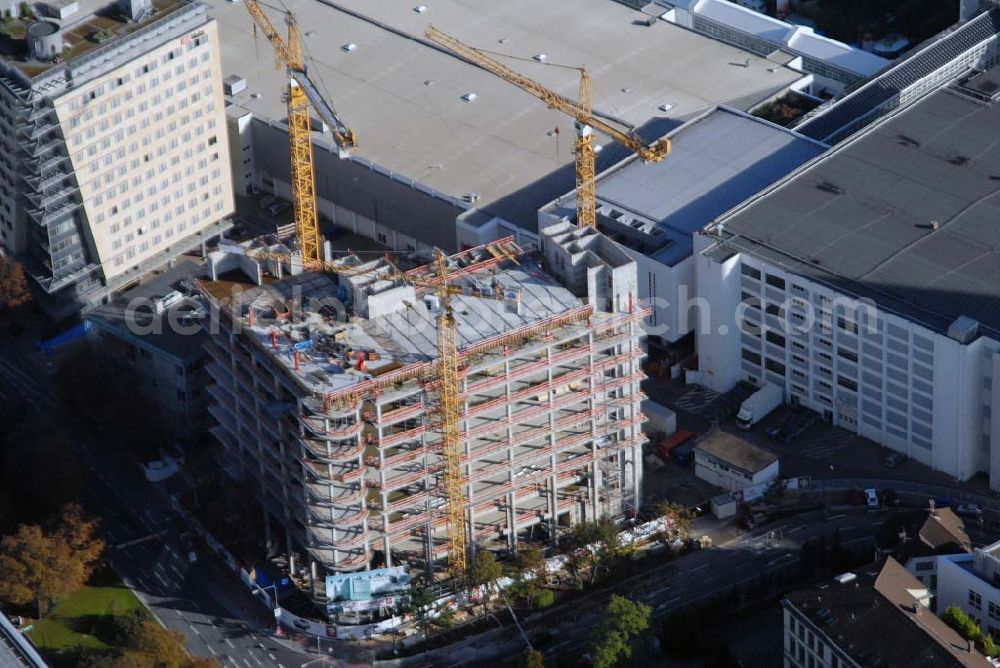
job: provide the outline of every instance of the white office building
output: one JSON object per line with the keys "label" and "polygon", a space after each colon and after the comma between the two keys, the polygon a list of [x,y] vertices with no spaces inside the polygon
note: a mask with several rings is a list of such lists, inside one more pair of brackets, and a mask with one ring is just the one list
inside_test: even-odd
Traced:
{"label": "white office building", "polygon": [[9,34],[25,34],[25,40],[6,39],[0,46],[0,248],[24,261],[42,308],[58,319],[106,300],[111,293],[226,230],[233,201],[223,101],[217,26],[204,5],[181,0],[79,1],[40,21],[32,14],[6,18]]}
{"label": "white office building", "polygon": [[936,598],[938,615],[952,605],[957,606],[975,619],[984,632],[1000,639],[1000,586],[1000,541],[989,546],[975,549],[973,553],[963,553],[937,557],[937,581]]}
{"label": "white office building", "polygon": [[697,334],[700,382],[716,390],[727,390],[741,380],[780,384],[788,402],[814,408],[828,420],[963,480],[981,471],[989,472],[992,488],[1000,489],[1000,426],[990,418],[1000,407],[992,382],[1000,373],[1000,293],[1000,227],[996,225],[1000,186],[1000,148],[983,140],[1000,131],[1000,109],[989,85],[996,70],[969,75],[886,118],[724,216],[695,238],[697,292],[705,301]]}

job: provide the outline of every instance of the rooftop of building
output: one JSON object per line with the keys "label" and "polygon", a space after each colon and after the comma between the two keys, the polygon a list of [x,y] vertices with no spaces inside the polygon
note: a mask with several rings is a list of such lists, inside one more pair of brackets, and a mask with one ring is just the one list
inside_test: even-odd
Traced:
{"label": "rooftop of building", "polygon": [[892,668],[944,668],[948,667],[991,668],[991,663],[924,605],[929,598],[927,588],[890,556],[879,571],[873,570],[796,591],[788,595],[783,603],[791,606],[805,616],[840,649],[850,655],[859,665]]}
{"label": "rooftop of building", "polygon": [[762,471],[778,460],[778,456],[773,453],[756,446],[737,436],[729,433],[717,430],[699,441],[695,451],[701,451],[734,467],[752,474]]}
{"label": "rooftop of building", "polygon": [[939,554],[945,551],[960,550],[966,552],[971,551],[971,540],[966,532],[963,520],[948,507],[934,509],[929,512],[925,521],[918,532],[918,539],[927,549]]}
{"label": "rooftop of building", "polygon": [[871,121],[877,109],[920,81],[945,67],[949,62],[985,41],[994,38],[1000,30],[1000,9],[992,8],[969,21],[953,28],[930,40],[861,87],[850,91],[845,96],[820,107],[796,127],[802,134],[823,141],[830,141],[837,138],[848,129],[857,129],[861,124]]}
{"label": "rooftop of building", "polygon": [[[395,266],[382,259],[340,274],[309,271],[276,279],[265,276],[261,286],[250,285],[236,271],[200,284],[216,302],[233,311],[245,333],[314,393],[334,393],[398,369],[431,361],[438,357],[437,317],[442,307],[429,274],[401,280]],[[542,270],[535,255],[499,260],[477,248],[449,257],[450,286],[462,291],[451,298],[457,329],[457,346],[460,351],[472,345],[583,308],[584,303]]]}
{"label": "rooftop of building", "polygon": [[996,224],[1000,202],[1000,144],[983,140],[1000,132],[1000,109],[995,98],[987,103],[950,85],[882,120],[723,217],[705,231],[720,239],[719,250],[745,251],[845,294],[872,299],[878,308],[890,310],[944,333],[963,315],[978,322],[980,331],[1000,332],[1000,228]]}
{"label": "rooftop of building", "polygon": [[678,7],[764,40],[781,45],[794,52],[855,73],[862,77],[871,76],[886,66],[889,61],[879,56],[815,33],[811,27],[791,23],[755,11],[726,0],[657,0],[661,5]]}
{"label": "rooftop of building", "polygon": [[[7,18],[0,26],[0,62],[17,69],[28,78],[44,73],[58,65],[74,61],[100,48],[108,46],[120,38],[128,35],[194,3],[189,0],[147,0],[148,10],[136,15],[137,19],[132,19],[121,3],[114,0],[42,0],[37,2],[16,2],[0,3],[0,6],[21,12],[22,5],[30,8],[32,14]],[[33,57],[29,50],[27,37],[29,31],[40,31],[46,35],[58,32],[61,36],[62,49],[53,58],[44,60]]]}
{"label": "rooftop of building", "polygon": [[[455,0],[436,1],[423,12],[391,0],[349,0],[313,2],[295,0],[286,4],[302,27],[311,75],[358,137],[355,160],[374,163],[400,177],[457,198],[475,193],[478,209],[533,230],[537,225],[536,209],[573,188],[573,121],[529,94],[429,43],[422,35],[430,23],[473,46],[526,59],[504,62],[561,94],[576,99],[580,81],[577,72],[532,61],[534,56],[545,53],[547,62],[586,67],[592,72],[594,108],[598,114],[642,129],[643,136],[651,142],[684,119],[722,102],[746,110],[799,79],[803,74],[660,20],[645,26],[645,14],[606,0],[580,0],[571,7],[520,0],[471,5]],[[254,40],[251,19],[241,3],[209,0],[212,15],[219,20],[224,73],[244,76],[248,89],[230,99],[233,105],[267,119],[282,121],[287,116],[281,93],[286,83],[284,72],[274,70],[272,48],[262,36]],[[282,29],[280,16],[272,12],[272,21]],[[473,101],[462,100],[468,93],[476,93]]]}
{"label": "rooftop of building", "polygon": [[4,668],[45,668],[47,665],[34,646],[14,624],[0,611],[0,665]]}
{"label": "rooftop of building", "polygon": [[197,326],[205,314],[203,305],[196,298],[195,279],[205,276],[205,265],[183,258],[176,265],[129,290],[116,296],[110,303],[102,305],[89,312],[86,317],[96,326],[146,346],[155,348],[182,361],[194,360],[201,356],[204,339]]}
{"label": "rooftop of building", "polygon": [[[601,174],[597,182],[599,228],[616,241],[670,266],[691,255],[693,234],[721,214],[771,185],[823,151],[823,145],[786,129],[729,107],[718,107],[671,132],[672,152],[663,162],[646,163],[633,156]],[[546,210],[557,215],[572,216],[577,199],[571,194],[549,205]]]}
{"label": "rooftop of building", "polygon": [[902,563],[908,563],[912,558],[930,557],[960,553],[971,554],[972,550],[971,540],[966,532],[963,520],[948,507],[898,512],[882,529],[884,544],[894,550],[893,554]]}

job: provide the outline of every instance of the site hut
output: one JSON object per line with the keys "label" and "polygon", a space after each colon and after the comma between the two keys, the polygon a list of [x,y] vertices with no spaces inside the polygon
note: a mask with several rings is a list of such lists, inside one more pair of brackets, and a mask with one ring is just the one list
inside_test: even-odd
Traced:
{"label": "site hut", "polygon": [[981,139],[1000,129],[1000,107],[980,83],[998,75],[995,67],[983,75],[965,76],[889,116],[726,215],[696,237],[696,280],[700,295],[712,303],[712,326],[698,329],[697,343],[701,381],[712,389],[726,391],[741,380],[781,385],[788,401],[814,409],[827,420],[964,481],[981,470],[989,474],[991,488],[1000,490],[1000,421],[990,418],[1000,407],[993,385],[1000,369],[1000,311],[996,308],[1000,237],[994,214],[1000,183],[989,177],[1000,172],[1000,151]]}
{"label": "site hut", "polygon": [[217,25],[203,4],[181,0],[81,0],[69,3],[20,3],[21,14],[7,19],[4,37],[0,35],[0,244],[5,252],[23,261],[39,304],[53,318],[63,318],[106,301],[113,292],[186,252],[199,249],[226,229],[233,204],[222,90]]}
{"label": "site hut", "polygon": [[716,430],[701,440],[694,449],[694,471],[696,476],[729,492],[740,492],[743,500],[748,501],[759,497],[765,492],[769,485],[777,480],[779,475],[779,461],[776,455],[752,444],[737,436]]}
{"label": "site hut", "polygon": [[[253,482],[266,515],[267,536],[275,543],[274,525],[285,534],[288,551],[308,550],[314,579],[319,566],[329,575],[381,566],[443,564],[447,549],[440,428],[436,389],[437,319],[442,306],[434,289],[421,287],[420,280],[435,280],[429,267],[413,269],[417,284],[400,280],[385,259],[359,264],[338,275],[306,272],[276,280],[264,276],[250,256],[221,252],[212,256],[213,278],[201,287],[212,303],[222,308],[220,333],[208,343],[212,431],[225,446],[229,468]],[[540,269],[540,260],[505,241],[500,257],[477,247],[449,257],[450,283],[463,291],[453,299],[462,364],[462,472],[468,537],[477,544],[512,550],[521,540],[552,540],[577,521],[635,515],[641,494],[641,413],[639,324],[645,312],[635,307],[635,264],[614,248],[594,248],[582,256],[551,243],[547,265],[563,267],[558,281]],[[330,305],[338,293],[351,303],[346,321]],[[234,293],[237,266],[251,272]]]}
{"label": "site hut", "polygon": [[[722,214],[755,195],[825,150],[825,145],[735,109],[721,106],[696,117],[670,133],[673,151],[663,162],[647,163],[632,155],[599,175],[597,182],[597,228],[637,262],[639,297],[652,308],[644,325],[651,341],[671,348],[693,347],[693,330],[700,311],[694,279],[693,234]],[[538,225],[543,229],[557,221],[573,221],[577,202],[573,191],[547,205],[538,211]]]}
{"label": "site hut", "polygon": [[[586,65],[594,74],[595,113],[639,129],[652,142],[687,117],[723,102],[745,110],[808,75],[663,21],[638,26],[648,16],[608,0],[581,0],[571,6],[542,6],[531,0],[516,0],[473,7],[455,0],[441,0],[422,13],[400,3],[351,0],[334,4],[296,0],[286,5],[297,17],[310,58],[308,71],[358,137],[358,146],[344,159],[317,121],[315,130],[318,208],[327,225],[363,234],[399,252],[436,247],[451,251],[511,235],[526,248],[539,242],[537,209],[573,187],[573,120],[510,84],[429,43],[422,35],[430,23],[471,45],[526,58],[510,66],[574,100],[580,83],[577,72],[544,64]],[[242,80],[226,99],[237,193],[271,193],[290,199],[286,112],[281,96],[286,74],[274,69],[269,46],[261,36],[255,43],[248,13],[241,3],[209,0],[221,28],[224,73]],[[599,155],[602,164],[613,164],[626,155],[607,143]],[[731,66],[750,57],[750,69]]]}

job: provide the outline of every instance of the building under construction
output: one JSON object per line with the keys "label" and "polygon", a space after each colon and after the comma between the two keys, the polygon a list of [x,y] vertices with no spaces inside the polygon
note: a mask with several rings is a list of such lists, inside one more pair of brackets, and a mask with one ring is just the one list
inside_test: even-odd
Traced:
{"label": "building under construction", "polygon": [[[213,278],[201,287],[220,314],[220,331],[208,343],[214,433],[227,449],[231,472],[252,483],[269,519],[283,527],[290,552],[308,551],[314,576],[319,565],[328,573],[362,570],[377,565],[444,563],[449,547],[442,433],[441,383],[437,357],[442,273],[432,263],[404,271],[386,259],[276,278],[264,275],[262,263],[280,276],[279,262],[254,260],[244,247],[212,257]],[[458,349],[462,502],[468,543],[510,548],[525,538],[554,540],[560,529],[580,520],[632,515],[641,496],[640,324],[646,312],[637,306],[634,262],[597,232],[562,224],[544,238],[541,253],[525,254],[510,239],[464,251],[445,260]]]}

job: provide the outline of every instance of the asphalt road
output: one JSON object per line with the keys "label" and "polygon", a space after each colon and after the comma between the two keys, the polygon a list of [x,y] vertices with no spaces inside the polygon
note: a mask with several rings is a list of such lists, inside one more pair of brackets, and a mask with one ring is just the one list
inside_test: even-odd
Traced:
{"label": "asphalt road", "polygon": [[[80,442],[78,449],[94,475],[83,505],[102,518],[108,546],[107,559],[116,572],[165,626],[183,633],[190,653],[215,658],[224,666],[296,668],[316,657],[293,650],[293,644],[273,638],[274,617],[225,567],[206,554],[198,554],[197,562],[190,562],[187,555],[188,540],[181,536],[186,530],[165,499],[130,461],[104,455],[97,449]],[[0,397],[23,399],[30,408],[44,415],[58,410],[58,395],[42,364],[23,348],[26,342],[4,341],[0,347]]]}
{"label": "asphalt road", "polygon": [[[839,527],[843,544],[847,547],[870,543],[890,511],[853,510],[828,516],[822,511],[808,512],[762,528],[726,544],[696,552],[616,583],[614,591],[644,602],[653,608],[653,623],[677,609],[730,591],[735,587],[755,581],[763,574],[779,570],[795,563],[802,544],[821,535],[830,535]],[[544,627],[557,642],[539,648],[549,656],[571,653],[585,653],[592,638],[592,631],[601,620],[609,591],[585,595],[555,609],[522,621],[530,637]],[[520,655],[527,648],[515,627],[505,627],[450,645],[446,648],[397,662],[402,665],[425,666],[458,666],[506,659]]]}

